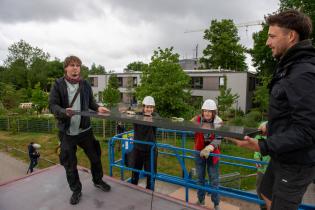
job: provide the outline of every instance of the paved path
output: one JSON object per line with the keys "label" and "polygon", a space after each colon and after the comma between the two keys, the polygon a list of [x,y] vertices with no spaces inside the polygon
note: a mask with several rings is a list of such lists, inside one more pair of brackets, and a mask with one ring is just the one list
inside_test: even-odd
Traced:
{"label": "paved path", "polygon": [[6,182],[26,175],[26,172],[28,168],[28,164],[23,162],[24,161],[18,160],[3,152],[0,152],[0,169],[1,167],[0,174],[0,183]]}

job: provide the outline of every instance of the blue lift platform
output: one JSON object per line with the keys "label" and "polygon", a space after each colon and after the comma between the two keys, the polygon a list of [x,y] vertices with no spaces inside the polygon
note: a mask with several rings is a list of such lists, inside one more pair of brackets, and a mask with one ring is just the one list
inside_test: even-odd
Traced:
{"label": "blue lift platform", "polygon": [[[128,137],[133,135],[133,131],[126,132],[112,137],[109,142],[110,177],[113,175],[113,168],[119,168],[120,170],[121,180],[131,180],[125,177],[125,171],[136,171],[140,173],[140,176],[151,175],[151,183],[153,179],[181,186],[185,188],[185,200],[188,204],[189,198],[189,190],[192,189],[198,190],[199,189],[204,190],[209,193],[215,192],[225,197],[242,200],[248,202],[254,203],[259,205],[265,202],[258,198],[257,194],[250,192],[221,186],[217,189],[213,188],[208,185],[204,186],[197,185],[196,180],[192,179],[185,163],[185,159],[194,159],[194,155],[198,152],[194,150],[186,149],[186,143],[188,135],[193,135],[193,133],[189,131],[184,131],[164,129],[158,129],[159,132],[170,133],[176,133],[176,136],[181,137],[181,148],[166,144],[138,141]],[[125,161],[126,155],[132,148],[133,143],[147,144],[151,145],[151,171],[149,172],[137,170],[126,166]],[[158,172],[154,174],[153,163],[154,160],[153,153],[154,148],[163,149],[163,153],[159,151],[160,154],[176,157],[181,168],[182,172],[182,176],[175,176]],[[220,159],[229,160],[225,161],[220,160],[220,164],[226,164],[244,168],[251,169],[255,172],[257,170],[254,164],[266,164],[268,163],[250,159],[220,154],[210,154],[213,156],[218,156]],[[315,210],[315,189],[311,194],[313,198],[307,198],[307,202],[300,205],[299,210]],[[116,154],[115,147],[116,142],[121,142],[122,147],[121,154]],[[164,152],[166,150],[169,152]]]}

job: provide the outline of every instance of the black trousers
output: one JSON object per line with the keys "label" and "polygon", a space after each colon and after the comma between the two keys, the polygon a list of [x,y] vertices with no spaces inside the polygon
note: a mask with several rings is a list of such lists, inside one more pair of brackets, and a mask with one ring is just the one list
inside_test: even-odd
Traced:
{"label": "black trousers", "polygon": [[311,183],[315,176],[315,166],[310,166],[290,164],[286,164],[275,160],[271,160],[268,166],[261,183],[260,190],[262,194],[266,196],[270,200],[272,200],[271,210],[296,210],[299,206],[302,201],[303,196],[309,184]]}
{"label": "black trousers", "polygon": [[77,167],[77,158],[76,156],[77,146],[81,147],[84,151],[88,158],[90,162],[93,181],[94,183],[98,183],[102,180],[103,174],[101,159],[101,150],[99,142],[95,138],[91,129],[75,136],[71,136],[64,134],[59,134],[61,142],[60,149],[61,147],[60,158],[60,163],[64,166],[66,173],[67,180],[71,191],[76,192],[80,192],[82,189],[82,185],[80,181],[78,172]]}
{"label": "black trousers", "polygon": [[38,163],[38,158],[30,158],[30,163],[27,173],[29,172],[32,173],[34,168]]}
{"label": "black trousers", "polygon": [[[135,169],[141,170],[143,167],[145,171],[151,172],[151,159],[150,150],[145,150],[145,151],[134,148],[131,153],[130,167],[132,167]],[[139,174],[140,173],[132,171],[132,176],[131,183],[137,185],[139,180]],[[149,189],[154,189],[154,180],[151,186],[151,177],[150,175],[146,175],[147,179],[146,188]],[[154,171],[156,174],[157,168],[157,151],[155,148],[154,153]]]}

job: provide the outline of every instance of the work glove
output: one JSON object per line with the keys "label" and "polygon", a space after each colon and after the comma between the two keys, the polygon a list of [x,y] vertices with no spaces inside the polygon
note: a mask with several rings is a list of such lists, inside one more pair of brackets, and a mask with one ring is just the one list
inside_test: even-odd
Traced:
{"label": "work glove", "polygon": [[214,146],[213,145],[210,145],[206,146],[202,151],[201,149],[200,156],[201,157],[207,159],[209,157],[210,153],[214,151]]}

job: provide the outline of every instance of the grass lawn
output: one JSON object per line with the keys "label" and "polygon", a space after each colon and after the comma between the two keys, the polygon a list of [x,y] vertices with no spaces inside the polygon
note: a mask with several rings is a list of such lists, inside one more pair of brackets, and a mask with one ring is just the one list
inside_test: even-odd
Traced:
{"label": "grass lawn", "polygon": [[[32,141],[38,143],[42,146],[40,149],[41,157],[38,168],[44,168],[52,165],[52,164],[42,159],[47,159],[56,163],[60,163],[56,151],[59,141],[57,138],[57,134],[37,133],[18,133],[14,134],[6,131],[0,131],[0,150],[8,152],[11,155],[28,163],[29,162],[28,158],[27,149],[28,144]],[[158,161],[158,172],[179,176],[182,176],[182,170],[177,159],[167,155],[159,154]],[[237,147],[228,143],[223,142],[221,146],[221,152],[228,155],[237,156],[248,158],[252,158],[253,154],[251,151]],[[101,137],[97,137],[101,144],[102,150],[102,162],[105,174],[109,175],[108,148],[108,142]],[[221,174],[225,174],[235,172],[239,172],[242,176],[255,173],[255,171],[237,167],[220,164],[220,170]],[[159,142],[176,146],[181,147],[181,138],[172,134],[165,136],[159,136]],[[240,188],[246,190],[255,188],[255,177],[250,177],[252,178],[241,179]],[[78,147],[77,156],[79,165],[89,168],[89,162],[82,149]],[[185,164],[188,171],[195,167],[193,160],[186,159]],[[189,149],[193,149],[193,138],[187,138],[185,147]],[[120,170],[114,168],[114,177],[120,177]],[[8,151],[2,144],[15,148],[21,151],[11,150]],[[131,175],[129,173],[125,173],[125,178]],[[166,152],[172,152],[169,150],[162,150]],[[120,155],[117,153],[116,158]]]}

